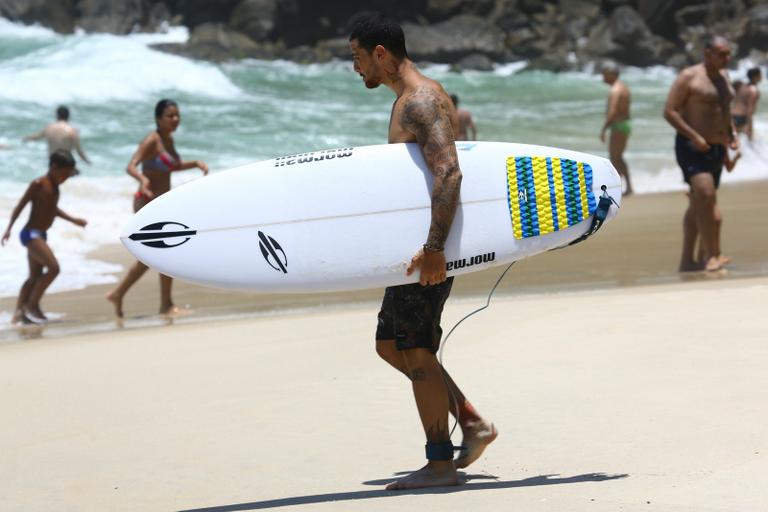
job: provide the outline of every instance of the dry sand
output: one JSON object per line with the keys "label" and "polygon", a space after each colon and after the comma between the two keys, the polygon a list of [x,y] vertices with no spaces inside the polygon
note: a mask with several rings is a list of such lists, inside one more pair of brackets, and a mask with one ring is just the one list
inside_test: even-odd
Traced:
{"label": "dry sand", "polygon": [[[407,381],[376,358],[371,338],[375,307],[357,307],[319,313],[77,336],[0,346],[0,398],[4,417],[0,427],[0,510],[48,511],[53,510],[197,510],[228,511],[288,507],[292,510],[734,511],[759,511],[768,509],[768,412],[767,338],[764,319],[768,277],[504,298],[459,329],[446,348],[445,364],[481,412],[497,423],[501,436],[465,474],[467,482],[460,487],[396,493],[381,490],[385,483],[423,463],[423,438]],[[459,299],[446,308],[446,324],[452,324],[476,305]]]}
{"label": "dry sand", "polygon": [[[100,510],[199,510],[224,511],[288,508],[295,510],[453,510],[735,512],[768,510],[768,372],[768,336],[764,319],[768,296],[768,239],[766,232],[768,182],[723,188],[720,199],[725,216],[724,247],[735,263],[728,273],[681,276],[675,272],[680,250],[680,221],[686,200],[680,193],[628,198],[618,219],[585,244],[520,262],[504,281],[491,307],[462,325],[446,347],[445,364],[477,407],[499,426],[500,437],[464,475],[467,482],[460,487],[396,493],[381,490],[392,479],[423,464],[423,437],[408,382],[376,357],[372,339],[380,290],[322,296],[262,296],[212,290],[177,282],[177,303],[193,305],[198,313],[167,326],[154,314],[158,298],[156,278],[145,278],[127,297],[125,329],[116,329],[102,287],[48,296],[43,304],[50,310],[67,312],[67,320],[43,330],[5,330],[0,353],[0,511]],[[500,272],[499,268],[459,278],[443,319],[446,328],[484,302],[484,296]],[[102,256],[127,263],[131,260],[118,248],[108,248]],[[8,310],[14,301],[2,299],[0,309]]]}

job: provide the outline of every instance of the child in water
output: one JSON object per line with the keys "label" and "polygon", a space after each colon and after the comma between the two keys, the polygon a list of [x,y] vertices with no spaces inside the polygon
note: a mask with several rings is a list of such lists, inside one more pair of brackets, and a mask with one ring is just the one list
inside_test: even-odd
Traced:
{"label": "child in water", "polygon": [[75,166],[75,161],[70,152],[62,149],[52,153],[49,159],[49,168],[47,174],[32,181],[12,213],[9,224],[0,242],[4,246],[9,240],[12,226],[26,205],[31,202],[31,210],[29,219],[20,233],[20,242],[28,249],[29,277],[21,287],[12,323],[44,323],[48,320],[40,307],[40,300],[48,287],[61,271],[58,262],[47,242],[47,231],[58,216],[83,228],[88,223],[84,219],[72,217],[58,208],[59,186],[70,177],[79,173]]}

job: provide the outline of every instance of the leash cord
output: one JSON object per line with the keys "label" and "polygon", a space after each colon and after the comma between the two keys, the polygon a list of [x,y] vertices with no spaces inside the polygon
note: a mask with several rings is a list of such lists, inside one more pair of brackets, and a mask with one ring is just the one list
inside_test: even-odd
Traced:
{"label": "leash cord", "polygon": [[[460,410],[457,398],[454,394],[448,382],[447,374],[443,366],[443,352],[449,338],[459,325],[472,316],[488,308],[492,297],[495,291],[507,273],[516,262],[511,262],[501,274],[490,291],[487,298],[485,305],[471,312],[458,321],[450,330],[441,343],[438,355],[438,360],[442,370],[442,376],[447,389],[450,395],[452,403],[456,405],[455,416],[455,421],[453,426],[450,431],[449,438],[452,436],[459,423],[460,417]],[[454,449],[461,449],[461,446]]]}

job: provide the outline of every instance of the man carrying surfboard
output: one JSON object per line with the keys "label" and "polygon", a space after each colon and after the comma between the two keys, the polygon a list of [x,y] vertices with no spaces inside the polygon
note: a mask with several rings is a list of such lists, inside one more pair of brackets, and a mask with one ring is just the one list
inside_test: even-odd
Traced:
{"label": "man carrying surfboard", "polygon": [[[376,347],[379,356],[409,378],[427,440],[426,449],[427,465],[386,487],[392,490],[457,485],[459,481],[456,469],[465,467],[477,459],[498,434],[495,427],[476,412],[441,365],[436,356],[441,338],[440,318],[444,304],[450,292],[453,278],[447,278],[444,248],[459,202],[462,177],[455,145],[455,136],[459,128],[459,120],[451,99],[440,84],[422,75],[408,57],[403,30],[395,21],[373,14],[358,18],[348,39],[356,71],[370,90],[384,84],[396,94],[389,126],[389,143],[417,142],[427,166],[433,175],[431,224],[423,247],[417,248],[406,273],[420,272],[420,283],[386,288],[378,319]],[[456,416],[464,436],[459,457],[454,462],[448,422],[449,411]],[[413,229],[426,229],[425,225]]]}

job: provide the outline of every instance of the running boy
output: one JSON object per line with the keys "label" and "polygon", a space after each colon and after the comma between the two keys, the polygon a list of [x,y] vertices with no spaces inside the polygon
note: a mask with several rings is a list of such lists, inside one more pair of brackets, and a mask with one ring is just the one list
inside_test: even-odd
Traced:
{"label": "running boy", "polygon": [[28,221],[20,233],[21,243],[28,249],[29,276],[21,288],[12,323],[44,323],[47,319],[40,308],[40,301],[45,291],[60,272],[59,265],[51,249],[46,242],[47,237],[46,232],[57,216],[82,227],[88,223],[84,219],[72,217],[58,208],[59,186],[71,176],[78,174],[73,156],[69,151],[61,149],[53,152],[49,159],[49,168],[47,174],[32,181],[25,193],[12,213],[8,227],[0,242],[3,246],[9,240],[12,226],[26,205],[31,201],[31,211]]}

